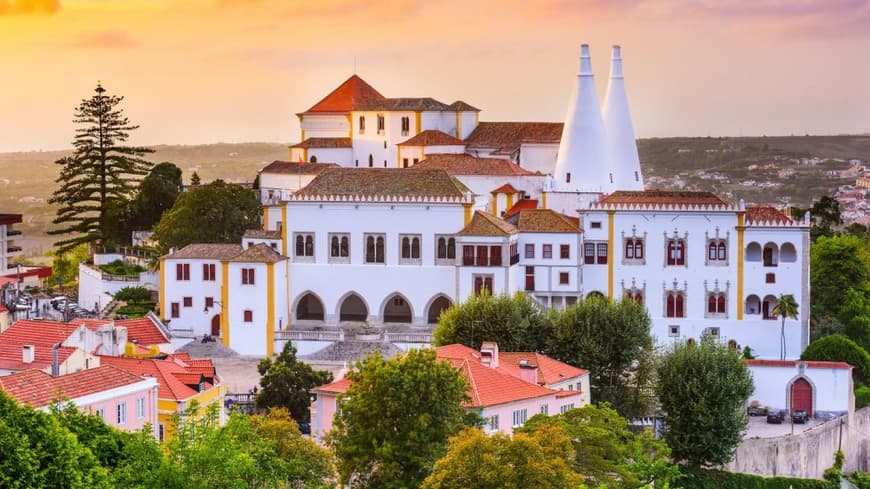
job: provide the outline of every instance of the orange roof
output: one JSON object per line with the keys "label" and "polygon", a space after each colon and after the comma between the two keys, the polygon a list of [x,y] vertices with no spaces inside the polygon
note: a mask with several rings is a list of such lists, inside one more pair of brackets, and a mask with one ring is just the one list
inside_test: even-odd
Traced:
{"label": "orange roof", "polygon": [[416,168],[443,169],[454,175],[492,175],[517,176],[540,175],[529,171],[504,158],[480,158],[467,154],[435,154],[429,155],[413,167]]}
{"label": "orange roof", "polygon": [[352,382],[347,378],[343,378],[328,384],[314,388],[313,391],[318,392],[324,393],[341,394],[345,393],[350,386]]}
{"label": "orange roof", "polygon": [[379,168],[334,168],[322,172],[303,188],[295,192],[296,196],[306,196],[318,198],[351,197],[390,198],[398,197],[411,198],[439,198],[464,199],[468,190],[461,182],[444,170],[427,168],[419,168],[419,164],[412,168],[400,170]]}
{"label": "orange roof", "polygon": [[763,224],[767,223],[784,224],[790,224],[795,222],[782,212],[770,205],[759,205],[759,206],[746,207],[746,218],[747,224]]}
{"label": "orange roof", "polygon": [[745,361],[750,366],[769,367],[795,367],[798,362],[802,362],[809,368],[820,368],[843,369],[851,369],[852,366],[844,362],[820,361],[809,361],[787,360],[774,360],[753,359]]}
{"label": "orange roof", "polygon": [[490,148],[494,149],[497,154],[509,154],[515,151],[524,143],[560,143],[564,123],[534,122],[480,122],[472,132],[465,140],[469,147]]}
{"label": "orange roof", "polygon": [[474,215],[468,225],[458,232],[457,235],[478,236],[505,236],[518,233],[517,228],[512,224],[502,220],[486,212],[480,211],[475,211]]}
{"label": "orange roof", "polygon": [[36,407],[46,406],[56,400],[64,398],[72,400],[84,396],[145,381],[145,379],[109,365],[102,366],[55,377],[39,370],[31,370],[7,376],[0,377],[0,388],[8,393],[18,401]]}
{"label": "orange roof", "polygon": [[535,366],[538,368],[537,375],[539,384],[548,385],[556,383],[572,378],[589,374],[588,370],[577,368],[536,352],[499,352],[499,367],[511,371],[514,376],[520,376],[520,360],[526,360],[530,366]]}
{"label": "orange roof", "polygon": [[135,375],[156,378],[158,383],[158,398],[177,401],[185,400],[197,395],[198,391],[185,384],[176,374],[188,374],[193,373],[179,362],[169,360],[149,359],[140,359],[120,357],[100,356],[101,364],[106,365],[112,365],[120,369]]}
{"label": "orange roof", "polygon": [[465,146],[465,143],[461,140],[438,130],[425,130],[403,142],[399,143],[398,146]]}
{"label": "orange roof", "polygon": [[312,138],[308,138],[301,142],[290,146],[290,148],[327,148],[331,149],[340,148],[352,148],[352,140],[348,137],[314,137]]}
{"label": "orange roof", "polygon": [[549,209],[531,209],[527,210],[522,210],[504,219],[516,226],[520,232],[543,233],[580,233],[579,221],[572,221],[568,217]]}
{"label": "orange roof", "polygon": [[531,209],[538,209],[538,199],[523,199],[518,201],[509,209],[505,212],[504,217],[507,218],[524,210]]}
{"label": "orange roof", "polygon": [[505,183],[505,184],[491,191],[491,193],[496,194],[515,194],[519,192],[519,191],[509,183]]}
{"label": "orange roof", "polygon": [[[0,334],[0,368],[15,371],[34,369],[44,369],[52,366],[52,349],[55,344],[62,343],[75,331],[76,327],[62,322],[27,320],[19,320],[6,330]],[[34,361],[30,363],[23,363],[22,345],[34,345]],[[58,350],[58,359],[61,364],[77,350],[75,347],[62,347]]]}
{"label": "orange roof", "polygon": [[[140,346],[158,345],[171,342],[149,316],[141,318],[121,320],[114,320],[115,327],[123,327],[127,329],[128,337],[128,341],[135,342]],[[68,324],[75,325],[83,324],[90,329],[95,331],[101,326],[113,322],[109,320],[85,319],[75,319]]]}
{"label": "orange roof", "polygon": [[334,168],[340,166],[335,163],[307,162],[292,162],[276,160],[265,167],[260,171],[261,173],[282,174],[298,174],[303,175],[318,174],[328,168]]}
{"label": "orange roof", "polygon": [[325,97],[305,112],[305,114],[314,113],[344,113],[349,112],[370,102],[385,98],[379,92],[358,76],[354,74]]}
{"label": "orange roof", "polygon": [[628,204],[651,205],[712,205],[716,206],[727,205],[729,204],[711,192],[699,191],[675,191],[653,190],[644,190],[642,191],[616,191],[602,198],[599,202],[601,204]]}

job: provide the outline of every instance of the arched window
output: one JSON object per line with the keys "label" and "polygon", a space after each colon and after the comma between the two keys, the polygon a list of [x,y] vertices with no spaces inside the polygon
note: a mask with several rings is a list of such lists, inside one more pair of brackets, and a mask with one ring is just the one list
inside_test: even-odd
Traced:
{"label": "arched window", "polygon": [[643,248],[643,244],[642,240],[638,239],[634,239],[634,252],[635,258],[640,259],[642,259],[644,255]]}
{"label": "arched window", "polygon": [[375,262],[375,238],[372,236],[368,236],[366,239],[366,262],[370,263]]}
{"label": "arched window", "polygon": [[439,259],[443,259],[447,258],[447,238],[439,237],[437,244],[437,256]]}
{"label": "arched window", "polygon": [[347,236],[343,236],[341,237],[340,246],[340,256],[343,257],[348,257],[349,255],[349,240]]}
{"label": "arched window", "polygon": [[667,265],[672,266],[680,266],[685,265],[685,241],[681,239],[672,239],[668,240],[667,251]]}
{"label": "arched window", "polygon": [[726,313],[726,297],[724,293],[710,293],[708,296],[707,311],[708,315],[722,315]]}
{"label": "arched window", "polygon": [[624,258],[628,260],[642,260],[644,256],[643,243],[643,238],[628,238],[625,242],[625,249]]}
{"label": "arched window", "polygon": [[379,235],[376,239],[375,250],[375,258],[376,262],[380,263],[384,263],[384,257],[385,253],[384,246],[384,237]]}
{"label": "arched window", "polygon": [[726,299],[724,294],[722,294],[718,297],[717,302],[717,310],[716,312],[720,314],[724,314],[726,311]]}
{"label": "arched window", "polygon": [[340,257],[340,241],[338,236],[334,236],[331,238],[330,249],[330,256],[335,257]]}
{"label": "arched window", "polygon": [[713,261],[718,259],[717,256],[717,243],[713,242],[711,242],[708,247],[708,260]]}
{"label": "arched window", "polygon": [[719,242],[717,246],[717,259],[720,261],[725,261],[727,258],[727,248],[725,243],[723,242]]}
{"label": "arched window", "polygon": [[408,259],[411,257],[411,253],[410,238],[408,237],[403,237],[401,244],[401,254],[402,258]]}
{"label": "arched window", "polygon": [[369,167],[373,167],[373,156],[374,155],[370,154],[368,160],[368,165]]}
{"label": "arched window", "polygon": [[411,257],[415,259],[419,259],[420,257],[420,240],[418,237],[414,237],[411,241]]}
{"label": "arched window", "polygon": [[295,252],[296,256],[304,256],[304,251],[305,247],[304,242],[304,236],[302,235],[298,235],[296,236],[295,245]]}
{"label": "arched window", "polygon": [[669,292],[666,297],[666,306],[665,317],[680,318],[685,317],[685,312],[684,303],[685,299],[683,293],[679,292]]}
{"label": "arched window", "polygon": [[623,298],[627,300],[632,300],[642,305],[643,303],[643,295],[642,291],[635,289],[627,290]]}
{"label": "arched window", "polygon": [[313,236],[309,235],[307,235],[305,241],[305,256],[313,256],[314,254],[314,245]]}
{"label": "arched window", "polygon": [[312,163],[316,163],[317,161],[317,157],[314,155],[312,155],[309,160]]}
{"label": "arched window", "polygon": [[447,258],[450,259],[455,259],[455,248],[456,250],[455,238],[450,238],[448,239],[447,250]]}
{"label": "arched window", "polygon": [[711,294],[708,299],[708,303],[707,312],[710,313],[716,313],[716,298],[715,296]]}

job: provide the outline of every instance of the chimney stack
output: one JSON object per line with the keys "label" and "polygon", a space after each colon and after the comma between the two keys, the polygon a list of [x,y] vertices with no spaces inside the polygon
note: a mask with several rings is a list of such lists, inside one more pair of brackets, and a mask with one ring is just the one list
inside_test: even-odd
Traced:
{"label": "chimney stack", "polygon": [[483,342],[480,349],[482,363],[487,366],[494,369],[498,368],[499,364],[499,353],[498,344],[495,342]]}
{"label": "chimney stack", "polygon": [[553,175],[558,188],[569,190],[582,190],[594,192],[608,192],[613,189],[613,178],[607,146],[607,137],[595,86],[594,77],[592,72],[589,46],[584,43],[581,47],[579,71],[568,107]]}
{"label": "chimney stack", "polygon": [[610,77],[604,104],[603,116],[612,168],[615,190],[644,190],[644,185],[639,160],[636,141],[625,88],[620,45],[615,45],[612,49],[612,55]]}
{"label": "chimney stack", "polygon": [[59,369],[59,365],[58,350],[62,343],[56,343],[52,349],[52,369],[51,373],[52,377],[56,377],[60,375]]}
{"label": "chimney stack", "polygon": [[30,364],[34,362],[35,358],[35,346],[27,344],[22,346],[22,362],[26,364]]}

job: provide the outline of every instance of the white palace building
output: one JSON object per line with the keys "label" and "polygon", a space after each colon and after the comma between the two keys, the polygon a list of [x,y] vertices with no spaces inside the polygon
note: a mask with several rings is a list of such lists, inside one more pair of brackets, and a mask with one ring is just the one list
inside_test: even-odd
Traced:
{"label": "white palace building", "polygon": [[479,122],[479,110],[461,100],[448,104],[429,98],[387,98],[355,75],[300,115],[303,141],[290,147],[290,162],[272,162],[259,173],[264,229],[248,232],[241,243],[230,245],[193,244],[161,258],[160,297],[162,314],[173,329],[212,334],[241,354],[264,355],[276,352],[276,333],[297,327],[330,329],[348,323],[377,328],[397,324],[428,333],[442,310],[484,289],[496,294],[525,292],[546,307],[562,308],[592,294],[637,300],[647,306],[658,343],[713,336],[737,348],[749,347],[761,359],[780,358],[780,320],[772,315],[773,302],[782,294],[793,294],[799,305],[799,318],[785,320],[787,358],[798,358],[809,340],[809,220],[795,221],[773,207],[727,202],[708,192],[645,190],[624,84],[620,48],[614,47],[608,88],[602,109],[596,93],[588,47],[584,45],[565,123]]}

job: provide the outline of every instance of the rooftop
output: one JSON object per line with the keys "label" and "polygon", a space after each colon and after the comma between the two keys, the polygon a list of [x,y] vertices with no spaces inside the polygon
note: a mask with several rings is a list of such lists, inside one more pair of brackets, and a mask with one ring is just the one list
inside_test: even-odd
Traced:
{"label": "rooftop", "polygon": [[512,207],[505,212],[504,217],[507,218],[512,216],[524,210],[534,209],[538,208],[538,199],[521,199],[515,203]]}
{"label": "rooftop", "polygon": [[200,259],[223,260],[229,260],[242,253],[242,246],[238,244],[206,243],[190,244],[172,254],[165,255],[163,258],[170,259]]}
{"label": "rooftop", "polygon": [[57,400],[64,399],[74,400],[81,397],[145,381],[143,378],[109,365],[104,365],[97,367],[55,377],[39,370],[30,370],[6,376],[0,378],[0,389],[4,390],[21,403],[37,407],[46,406]]}
{"label": "rooftop", "polygon": [[496,193],[503,194],[515,194],[519,192],[516,188],[509,183],[506,183],[490,192],[494,194]]}
{"label": "rooftop", "polygon": [[150,316],[140,318],[119,320],[76,319],[68,323],[75,326],[83,324],[91,330],[95,330],[99,327],[113,322],[115,327],[123,327],[127,329],[128,341],[135,342],[139,346],[146,346],[163,344],[170,342],[161,329],[155,322],[154,318]]}
{"label": "rooftop", "polygon": [[348,137],[314,137],[312,138],[308,138],[301,142],[290,146],[292,148],[328,148],[332,149],[337,148],[352,148],[352,140]]}
{"label": "rooftop", "polygon": [[330,169],[321,173],[306,186],[295,193],[296,196],[324,197],[353,197],[382,198],[386,197],[415,198],[427,197],[434,198],[464,198],[469,189],[445,171],[440,169],[419,168],[415,167],[403,170],[371,168],[340,168]]}
{"label": "rooftop", "polygon": [[627,191],[621,190],[612,193],[602,198],[598,204],[625,204],[648,205],[701,205],[724,206],[729,204],[711,192],[701,191],[675,191],[653,190]]}
{"label": "rooftop", "polygon": [[465,144],[462,140],[438,130],[425,130],[403,142],[399,143],[398,146],[465,146]]}
{"label": "rooftop", "polygon": [[305,114],[330,113],[345,113],[353,110],[372,101],[385,98],[379,92],[361,78],[354,74],[325,97],[305,112]]}
{"label": "rooftop", "polygon": [[260,173],[281,174],[306,174],[304,175],[318,174],[326,169],[338,167],[337,163],[292,162],[280,161],[276,160],[262,169]]}
{"label": "rooftop", "polygon": [[429,97],[423,97],[415,98],[406,97],[402,98],[390,98],[370,99],[356,107],[355,110],[366,111],[378,110],[385,111],[446,111],[451,110],[449,105]]}
{"label": "rooftop", "polygon": [[457,235],[464,236],[506,236],[518,233],[517,228],[512,224],[502,220],[486,212],[476,210],[471,220]]}
{"label": "rooftop", "polygon": [[512,176],[537,175],[503,158],[480,158],[467,154],[428,154],[425,159],[415,165],[414,168],[441,169],[446,170],[454,175],[489,175]]}
{"label": "rooftop", "polygon": [[773,360],[751,359],[746,361],[747,365],[759,367],[795,367],[799,363],[806,364],[807,368],[819,368],[842,369],[852,369],[853,367],[847,363],[843,362],[821,361],[782,360]]}
{"label": "rooftop", "polygon": [[[185,400],[197,395],[199,391],[186,383],[190,379],[188,373],[200,374],[203,370],[189,368],[186,363],[178,359],[141,359],[121,357],[100,356],[101,364],[106,365],[111,365],[137,376],[157,378],[158,384],[158,395],[159,399],[180,400]],[[213,383],[207,383],[206,388],[212,387]]]}
{"label": "rooftop", "polygon": [[457,100],[448,106],[448,109],[452,111],[468,111],[479,112],[481,110],[461,100]]}
{"label": "rooftop", "polygon": [[522,143],[549,143],[558,144],[561,139],[563,123],[535,122],[480,122],[474,130],[465,140],[469,147],[490,148],[501,154],[509,154],[518,149]]}
{"label": "rooftop", "polygon": [[747,224],[763,224],[767,223],[780,224],[793,224],[795,221],[779,210],[769,205],[761,205],[757,206],[746,206],[746,218]]}
{"label": "rooftop", "polygon": [[522,210],[504,219],[518,228],[520,232],[541,233],[580,233],[581,231],[576,223],[572,222],[568,217],[549,209],[532,209],[528,210]]}
{"label": "rooftop", "polygon": [[282,239],[282,234],[281,230],[263,230],[254,229],[250,230],[246,230],[242,238],[261,239],[265,239],[278,240]]}
{"label": "rooftop", "polygon": [[286,260],[287,258],[282,255],[265,243],[259,243],[248,248],[233,258],[228,261],[232,262],[259,263],[274,263]]}
{"label": "rooftop", "polygon": [[537,375],[539,384],[548,385],[556,383],[576,377],[588,374],[588,370],[577,368],[536,352],[499,352],[499,366],[512,372],[513,376],[520,376],[520,361],[526,361],[529,366],[533,366],[538,368]]}

